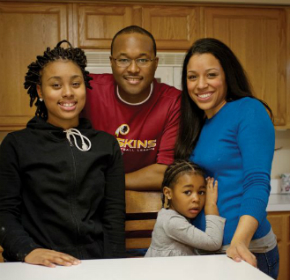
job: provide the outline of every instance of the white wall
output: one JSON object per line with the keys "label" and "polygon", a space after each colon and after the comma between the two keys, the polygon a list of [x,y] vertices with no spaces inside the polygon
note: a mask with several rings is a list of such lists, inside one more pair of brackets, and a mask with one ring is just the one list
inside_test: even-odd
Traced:
{"label": "white wall", "polygon": [[281,173],[290,173],[290,130],[285,130],[287,131],[276,131],[276,142],[275,147],[278,148],[283,147],[280,149],[274,152],[274,158],[272,168],[272,173],[271,175],[272,179],[276,178],[274,179],[280,178]]}

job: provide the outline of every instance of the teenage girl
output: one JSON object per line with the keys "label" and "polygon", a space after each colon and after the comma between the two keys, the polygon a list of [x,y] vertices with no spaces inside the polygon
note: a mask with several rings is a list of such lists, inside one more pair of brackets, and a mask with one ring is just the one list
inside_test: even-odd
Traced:
{"label": "teenage girl", "polygon": [[[152,242],[145,256],[146,257],[195,255],[195,249],[201,249],[209,251],[216,251],[221,247],[225,222],[224,218],[220,217],[217,206],[218,182],[211,178],[204,179],[204,172],[200,167],[193,163],[185,161],[176,161],[166,169],[162,185],[163,197],[163,206],[167,204],[166,208],[162,208],[158,214],[157,220],[152,235]],[[205,232],[198,229],[189,222],[194,219],[204,207],[206,217],[206,228]]]}
{"label": "teenage girl", "polygon": [[[90,78],[85,70],[87,58],[81,49],[72,47],[68,41],[60,41],[54,49],[47,48],[42,57],[37,55],[37,60],[29,65],[24,84],[30,96],[30,106],[34,103],[37,107],[35,117],[29,121],[25,129],[8,134],[1,144],[0,155],[0,243],[4,250],[3,255],[6,261],[23,261],[27,263],[44,265],[50,267],[57,265],[71,266],[80,263],[79,259],[91,259],[123,256],[125,249],[124,227],[125,215],[124,195],[125,191],[122,158],[118,143],[114,137],[104,132],[93,130],[89,121],[78,118],[86,102],[86,87],[90,87],[89,82]],[[60,47],[64,42],[70,46],[67,48]]]}

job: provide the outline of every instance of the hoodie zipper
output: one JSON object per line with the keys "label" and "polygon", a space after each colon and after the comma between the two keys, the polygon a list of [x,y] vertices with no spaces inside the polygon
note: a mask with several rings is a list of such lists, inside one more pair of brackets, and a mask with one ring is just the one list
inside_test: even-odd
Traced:
{"label": "hoodie zipper", "polygon": [[[74,145],[73,144],[70,139],[68,139],[70,152],[71,153],[73,169],[73,191],[70,197],[71,205],[71,210],[70,208],[72,222],[75,226],[75,243],[78,247],[79,243],[78,241],[80,234],[80,228],[77,217],[76,204],[76,197],[77,185],[76,162],[73,150]],[[81,253],[82,252],[78,250],[79,254],[82,255]]]}

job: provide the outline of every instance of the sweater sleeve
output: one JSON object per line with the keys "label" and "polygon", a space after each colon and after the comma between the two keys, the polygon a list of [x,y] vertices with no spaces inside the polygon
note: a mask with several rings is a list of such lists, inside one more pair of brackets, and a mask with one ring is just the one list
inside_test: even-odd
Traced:
{"label": "sweater sleeve", "polygon": [[179,215],[173,215],[169,220],[169,222],[164,224],[164,229],[167,235],[171,238],[179,242],[194,248],[199,249],[210,251],[215,251],[219,249],[222,244],[224,227],[225,223],[225,219],[219,216],[213,215],[206,215],[206,228],[205,233],[189,223],[185,218]]}
{"label": "sweater sleeve", "polygon": [[21,223],[21,210],[22,204],[21,193],[22,187],[21,178],[21,174],[18,162],[18,158],[16,149],[17,143],[12,135],[8,135],[3,141],[0,148],[0,243],[4,250],[3,256],[8,260],[13,261],[24,261],[24,258],[33,250],[41,247],[34,242],[34,241],[24,229]]}
{"label": "sweater sleeve", "polygon": [[242,158],[243,166],[243,174],[244,178],[243,183],[243,197],[240,209],[240,216],[249,215],[255,218],[260,223],[266,216],[266,209],[270,192],[270,175],[273,156],[274,152],[275,134],[273,125],[263,105],[259,101],[251,99],[250,101],[243,103],[243,113],[240,121],[237,139]]}
{"label": "sweater sleeve", "polygon": [[113,153],[112,158],[106,173],[106,184],[104,206],[103,222],[104,228],[104,258],[116,258],[125,256],[125,179],[123,163],[122,157],[118,142],[112,137],[113,141]]}

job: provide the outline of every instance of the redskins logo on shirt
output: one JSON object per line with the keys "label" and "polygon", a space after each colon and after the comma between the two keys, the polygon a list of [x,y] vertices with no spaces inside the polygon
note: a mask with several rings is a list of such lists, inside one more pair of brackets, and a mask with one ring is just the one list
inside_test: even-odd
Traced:
{"label": "redskins logo on shirt", "polygon": [[123,125],[119,126],[115,132],[116,137],[119,137],[119,134],[124,135],[128,134],[130,130],[130,129],[129,125],[125,124],[121,124]]}
{"label": "redskins logo on shirt", "polygon": [[126,124],[123,124],[119,126],[115,132],[115,134],[119,143],[120,147],[122,151],[136,151],[136,149],[141,152],[144,151],[153,150],[156,145],[156,139],[154,140],[145,140],[131,139],[121,138],[123,134],[123,136],[127,135],[130,131],[130,127]]}

